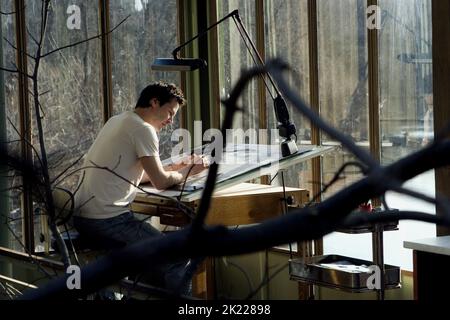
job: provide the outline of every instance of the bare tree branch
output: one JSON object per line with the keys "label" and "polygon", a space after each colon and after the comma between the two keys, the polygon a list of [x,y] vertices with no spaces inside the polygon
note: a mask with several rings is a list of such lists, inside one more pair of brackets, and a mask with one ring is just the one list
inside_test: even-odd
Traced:
{"label": "bare tree branch", "polygon": [[51,92],[52,90],[51,89],[46,91],[45,91],[41,93],[40,92],[40,97],[47,94]]}
{"label": "bare tree branch", "polygon": [[32,79],[32,75],[30,75],[24,71],[19,70],[19,69],[17,65],[14,61],[10,62],[13,64],[17,71],[14,73],[18,73],[27,77],[31,79]]}
{"label": "bare tree branch", "polygon": [[32,255],[28,252],[26,247],[22,242],[21,240],[8,224],[6,224],[7,227],[15,239],[21,246],[28,255],[33,264],[35,264],[41,272],[45,274],[47,278],[52,279],[53,277],[43,268],[38,260],[34,259]]}
{"label": "bare tree branch", "polygon": [[108,35],[114,31],[115,30],[131,16],[129,15],[125,18],[117,25],[112,29],[109,31],[105,33],[99,34],[95,36],[77,42],[64,46],[58,48],[50,51],[44,54],[40,55],[40,58],[44,58],[54,53],[65,49],[68,48],[76,46],[92,40],[95,39]]}
{"label": "bare tree branch", "polygon": [[156,196],[162,198],[174,201],[178,204],[180,209],[190,218],[194,218],[193,209],[188,206],[187,206],[178,199],[166,196],[159,194],[149,192],[132,182],[118,174],[113,169],[107,168],[109,167],[100,166],[95,163],[91,161],[92,165],[94,166],[85,166],[84,168],[80,168],[80,169],[93,168],[104,170],[111,173],[117,177],[125,181],[138,189],[148,195]]}
{"label": "bare tree branch", "polygon": [[9,69],[4,67],[0,67],[0,70],[12,73],[20,73],[20,71],[16,69],[15,70],[13,69]]}
{"label": "bare tree branch", "polygon": [[409,211],[387,210],[387,211],[368,214],[367,212],[357,212],[349,214],[347,218],[342,222],[341,227],[345,228],[358,226],[368,224],[383,223],[390,222],[394,222],[400,220],[412,220],[425,222],[442,225],[450,225],[450,217],[440,217],[433,214],[429,214],[421,212]]}
{"label": "bare tree branch", "polygon": [[28,26],[26,26],[26,29],[27,33],[36,45],[39,46],[39,42],[37,40],[29,30]]}
{"label": "bare tree branch", "polygon": [[57,228],[55,218],[56,216],[52,188],[50,181],[47,155],[42,123],[41,108],[39,98],[38,75],[41,59],[41,52],[47,26],[47,21],[48,17],[50,0],[43,0],[41,8],[41,31],[35,55],[35,62],[32,77],[32,85],[34,108],[37,132],[40,149],[41,160],[42,166],[41,171],[44,192],[43,196],[46,212],[49,216],[48,223],[50,229],[56,241],[63,262],[66,269],[70,264],[71,266],[70,256],[66,245],[62,237]]}
{"label": "bare tree branch", "polygon": [[311,199],[306,206],[312,205],[316,200],[320,198],[322,194],[323,194],[333,185],[341,178],[341,175],[345,170],[348,166],[355,166],[359,168],[363,174],[367,174],[367,168],[362,164],[358,162],[348,162],[344,164],[343,164],[339,170],[336,173],[330,182],[329,182],[322,187],[322,190]]}
{"label": "bare tree branch", "polygon": [[[412,197],[435,205],[439,205],[439,201],[436,197],[432,197],[419,192],[401,187],[397,185],[391,184],[389,184],[389,189],[392,191]],[[441,204],[442,208],[448,207],[448,204]],[[447,199],[441,199],[443,201]]]}
{"label": "bare tree branch", "polygon": [[30,147],[31,147],[35,155],[39,162],[41,167],[43,166],[40,156],[38,152],[32,143],[26,139],[22,137],[16,126],[14,124],[10,118],[11,117],[7,117],[8,121],[13,129],[18,135],[21,139],[21,141],[23,141]]}
{"label": "bare tree branch", "polygon": [[[15,11],[7,12],[0,10],[0,14],[3,15],[10,15],[18,13]],[[19,8],[23,11],[24,11],[26,7],[26,5],[22,6],[22,8]]]}
{"label": "bare tree branch", "polygon": [[[85,156],[83,155],[82,155],[73,162],[59,173],[51,182],[53,184],[59,185],[57,184],[60,184],[55,182],[61,177],[68,171],[79,163],[79,161]],[[63,180],[68,177],[66,177],[61,180]]]}
{"label": "bare tree branch", "polygon": [[37,59],[33,56],[27,53],[26,51],[24,52],[21,50],[20,50],[5,37],[2,38],[11,46],[11,47],[17,51],[18,51],[22,54],[23,53],[33,60]]}
{"label": "bare tree branch", "polygon": [[0,10],[0,14],[3,15],[11,15],[17,13],[15,11],[9,12],[5,12]]}

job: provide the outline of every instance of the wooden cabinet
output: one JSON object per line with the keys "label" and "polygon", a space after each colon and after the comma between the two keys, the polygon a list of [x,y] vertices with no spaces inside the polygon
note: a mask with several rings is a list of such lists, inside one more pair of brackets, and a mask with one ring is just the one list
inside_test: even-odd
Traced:
{"label": "wooden cabinet", "polygon": [[444,236],[404,242],[404,248],[413,249],[413,263],[414,285],[414,300],[420,300],[431,301],[448,299],[448,289],[450,286],[450,276],[448,271],[450,266],[450,236]]}
{"label": "wooden cabinet", "polygon": [[[213,197],[206,221],[210,225],[219,224],[227,226],[244,225],[257,223],[284,213],[284,195],[282,187],[247,183],[241,183],[215,193]],[[148,195],[144,193],[139,193],[132,205],[132,210],[137,213],[155,216],[159,216],[161,224],[181,227],[188,224],[191,220],[185,214],[181,212],[176,201],[166,199],[153,195]],[[193,290],[195,295],[200,298],[209,299],[213,299],[213,259],[206,259],[199,269],[196,276],[193,280]],[[309,200],[309,193],[306,189],[290,188],[286,188],[286,194],[290,207],[300,207]],[[200,203],[200,199],[188,201],[181,201],[186,205],[196,210]]]}

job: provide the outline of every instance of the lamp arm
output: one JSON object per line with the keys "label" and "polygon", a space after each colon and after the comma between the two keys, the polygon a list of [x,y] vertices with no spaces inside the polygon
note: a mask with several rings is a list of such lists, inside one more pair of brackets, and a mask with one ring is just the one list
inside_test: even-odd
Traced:
{"label": "lamp arm", "polygon": [[[272,77],[268,71],[267,76],[270,81],[273,88],[274,88],[276,95],[274,95],[267,82],[267,80],[262,74],[261,76],[265,86],[272,98],[274,103],[274,109],[278,125],[280,136],[286,139],[282,144],[282,149],[286,146],[283,156],[297,152],[296,145],[292,145],[291,137],[296,135],[296,127],[290,120],[289,114],[286,103]],[[255,64],[265,67],[265,63],[251,38],[240,17],[237,9],[236,9],[192,38],[178,46],[172,51],[173,59],[166,65],[179,67],[186,61],[179,56],[179,54],[182,48],[197,39],[207,34],[207,32],[229,18],[232,17],[242,39],[249,53]],[[197,69],[199,66],[198,61],[204,61],[200,59],[195,59],[196,64],[194,65],[191,60],[187,70]],[[165,65],[165,61],[160,64]],[[164,59],[168,61],[172,59]]]}
{"label": "lamp arm", "polygon": [[210,30],[227,19],[233,16],[238,16],[238,10],[236,9],[215,23],[208,27],[208,28],[182,44],[175,48],[172,52],[174,59],[180,59],[179,54],[182,48],[195,40],[205,35]]}
{"label": "lamp arm", "polygon": [[[296,135],[296,128],[294,124],[290,121],[290,117],[287,105],[272,77],[269,72],[266,72],[268,78],[271,84],[275,91],[276,96],[273,95],[262,73],[261,76],[267,89],[271,96],[273,100],[274,104],[274,109],[276,118],[279,124],[278,127],[280,136],[285,138],[289,140],[291,136]],[[249,51],[255,63],[259,62],[261,67],[265,67],[265,63],[251,38],[240,17],[238,13],[232,17],[236,24],[241,36]],[[255,59],[251,51],[257,56],[258,62]],[[248,47],[247,40],[250,45],[251,49]]]}
{"label": "lamp arm", "polygon": [[[239,30],[239,27],[243,30],[244,34],[240,33],[243,38],[245,37],[244,42],[247,40],[250,44],[254,53],[255,53],[258,59],[261,66],[264,67],[265,63],[250,36],[242,21],[238,12],[237,11],[234,17],[235,22],[240,25],[238,27]],[[272,77],[269,72],[266,72],[267,76],[272,85],[275,90],[277,96],[281,96],[281,94],[276,85]],[[267,90],[268,89],[270,93],[270,91],[266,83]],[[260,76],[264,78],[263,74]]]}

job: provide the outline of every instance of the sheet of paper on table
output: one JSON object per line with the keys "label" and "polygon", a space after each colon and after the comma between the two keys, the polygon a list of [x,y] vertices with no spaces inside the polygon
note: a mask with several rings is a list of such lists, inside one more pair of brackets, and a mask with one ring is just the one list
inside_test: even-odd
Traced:
{"label": "sheet of paper on table", "polygon": [[[280,148],[279,145],[245,144],[229,144],[224,150],[222,159],[219,163],[219,169],[216,184],[255,170],[265,170],[267,174],[275,174],[278,170],[278,164],[281,158]],[[188,178],[184,187],[184,191],[191,191],[204,188],[208,170],[204,171]],[[195,154],[203,155],[208,163],[212,163],[215,159],[211,155],[212,150],[208,150],[207,146],[194,150]],[[167,159],[162,162],[165,165],[178,162],[184,157],[189,156],[186,154],[171,159]],[[312,150],[314,146],[300,146],[297,156],[308,151]],[[182,184],[176,186],[172,189],[181,190]]]}

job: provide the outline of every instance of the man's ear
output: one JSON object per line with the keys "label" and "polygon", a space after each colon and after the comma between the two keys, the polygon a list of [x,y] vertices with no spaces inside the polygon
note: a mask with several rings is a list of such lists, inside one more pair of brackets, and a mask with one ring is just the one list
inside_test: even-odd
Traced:
{"label": "man's ear", "polygon": [[150,105],[152,107],[157,107],[159,103],[158,99],[157,98],[153,98],[151,99],[150,100],[149,106]]}

